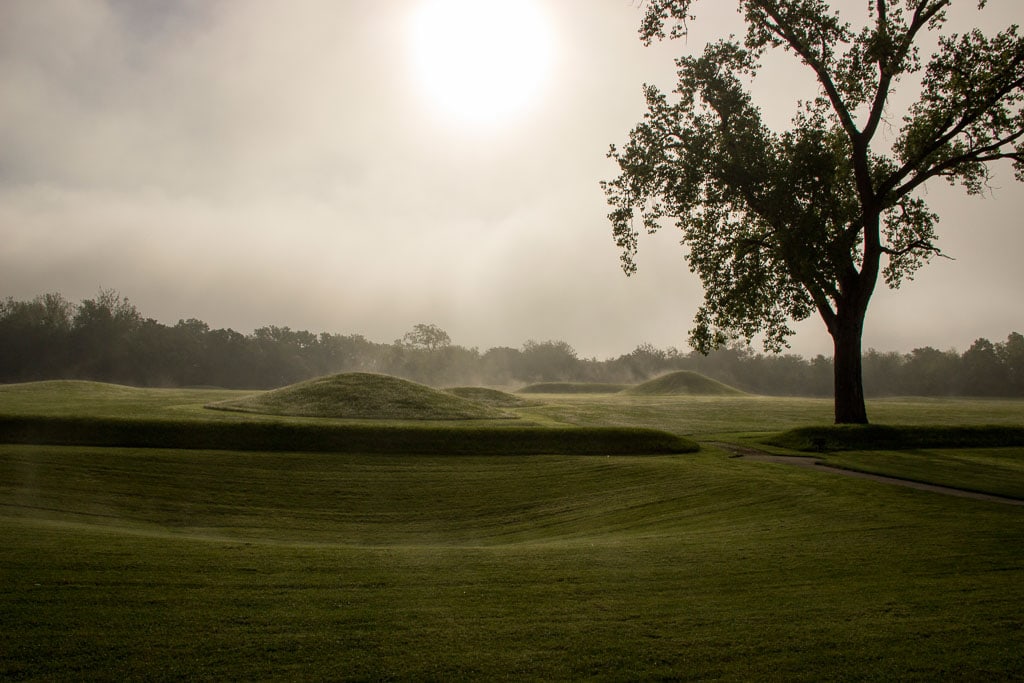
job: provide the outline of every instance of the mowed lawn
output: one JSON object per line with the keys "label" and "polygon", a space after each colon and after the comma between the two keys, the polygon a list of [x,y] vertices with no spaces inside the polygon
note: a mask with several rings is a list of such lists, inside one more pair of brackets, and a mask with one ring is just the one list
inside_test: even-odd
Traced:
{"label": "mowed lawn", "polygon": [[[708,446],[701,453],[665,456],[430,456],[257,453],[0,445],[0,679],[145,679],[544,680],[733,679],[1006,680],[1024,674],[1024,509],[889,486],[776,464],[739,460]],[[650,426],[672,411],[668,403],[560,398],[531,412],[537,422],[575,415]],[[772,400],[758,398],[764,410],[735,408],[735,430],[721,414],[705,432],[755,432]],[[675,400],[676,417],[661,426],[690,435],[687,400]],[[814,418],[800,413],[777,428],[796,426]],[[946,408],[971,415],[970,402]],[[1004,402],[1005,420],[1012,421],[1013,402]],[[943,411],[931,402],[912,411]]]}

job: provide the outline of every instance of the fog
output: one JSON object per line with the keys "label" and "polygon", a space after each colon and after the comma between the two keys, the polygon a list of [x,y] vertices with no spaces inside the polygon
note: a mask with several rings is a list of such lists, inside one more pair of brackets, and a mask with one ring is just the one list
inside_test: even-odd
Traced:
{"label": "fog", "polygon": [[[0,238],[0,295],[23,299],[56,291],[76,302],[109,287],[128,297],[142,313],[169,324],[190,317],[245,332],[267,324],[393,340],[420,322],[437,324],[465,347],[518,346],[527,339],[568,341],[582,356],[605,358],[628,352],[641,343],[681,348],[702,295],[672,228],[642,240],[636,276],[621,273],[599,181],[615,176],[607,145],[622,142],[643,113],[642,82],[673,85],[673,57],[738,28],[723,3],[700,3],[689,40],[643,47],[636,34],[642,11],[625,0],[536,0],[553,42],[546,73],[532,104],[493,125],[469,126],[438,110],[416,80],[407,25],[421,2],[273,1],[8,0],[0,6]],[[879,291],[868,315],[865,347],[904,351],[921,346],[964,349],[976,338],[1003,339],[1011,331],[1024,331],[1024,269],[1020,268],[1024,196],[1007,166],[997,167],[989,194],[977,199],[937,182],[925,194],[940,217],[941,247],[955,260],[937,259],[897,292]],[[756,89],[770,122],[784,126],[797,98],[814,91],[786,60],[774,60]],[[991,0],[980,22],[970,1],[952,18],[961,25],[1003,26],[1019,18],[1019,0]],[[799,324],[792,350],[807,355],[830,350],[830,341],[820,321]]]}

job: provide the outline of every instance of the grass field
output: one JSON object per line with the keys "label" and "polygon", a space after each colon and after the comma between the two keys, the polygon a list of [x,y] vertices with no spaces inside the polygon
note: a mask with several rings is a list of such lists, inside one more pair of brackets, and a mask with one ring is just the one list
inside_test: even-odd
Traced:
{"label": "grass field", "polygon": [[[734,459],[713,447],[683,455],[574,457],[557,454],[499,457],[180,450],[0,444],[0,680],[58,679],[665,680],[1010,680],[1024,676],[1024,512],[1018,507],[961,499],[779,465]],[[797,399],[533,395],[530,406],[512,409],[529,425],[648,426],[705,441],[739,439],[828,421],[829,402]],[[0,415],[79,415],[259,421],[264,417],[211,412],[196,407],[230,392],[133,390],[98,386],[0,387]],[[1022,449],[939,449],[926,452],[849,452],[827,456],[916,476],[975,477],[977,489],[1021,485]],[[871,417],[892,424],[1024,424],[1024,403],[1011,401],[906,401],[872,402]]]}

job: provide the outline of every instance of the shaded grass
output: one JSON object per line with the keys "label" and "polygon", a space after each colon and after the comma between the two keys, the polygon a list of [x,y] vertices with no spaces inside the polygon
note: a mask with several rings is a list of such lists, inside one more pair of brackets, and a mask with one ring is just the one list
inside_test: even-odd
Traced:
{"label": "shaded grass", "polygon": [[936,426],[914,425],[834,425],[796,428],[764,439],[765,443],[793,450],[822,452],[827,451],[870,450],[902,450],[926,448],[995,448],[1015,446],[1024,446],[1024,427],[1005,425],[948,425]]}
{"label": "shaded grass", "polygon": [[1022,600],[1024,596],[1023,518],[1016,509],[831,477],[798,469],[732,460],[714,452],[678,457],[574,459],[545,456],[517,459],[190,452],[0,446],[0,609],[1,679],[388,679],[415,680],[860,679],[883,680],[1012,679],[1024,668]]}
{"label": "shaded grass", "polygon": [[1024,448],[980,448],[889,450],[855,451],[828,454],[822,458],[828,465],[859,471],[897,477],[910,480],[1020,499],[1024,499]]}
{"label": "shaded grass", "polygon": [[575,455],[646,453],[650,454],[694,452],[699,448],[695,442],[669,433],[645,428],[548,426],[470,426],[451,427],[442,423],[418,425],[381,423],[374,424],[199,421],[127,419],[100,417],[0,416],[0,442],[10,443],[126,447],[276,451],[323,451],[335,453],[377,453],[509,455],[548,453]]}
{"label": "shaded grass", "polygon": [[625,392],[632,395],[685,395],[708,396],[732,396],[745,394],[744,392],[695,372],[689,371],[678,371],[663,375],[628,389]]}

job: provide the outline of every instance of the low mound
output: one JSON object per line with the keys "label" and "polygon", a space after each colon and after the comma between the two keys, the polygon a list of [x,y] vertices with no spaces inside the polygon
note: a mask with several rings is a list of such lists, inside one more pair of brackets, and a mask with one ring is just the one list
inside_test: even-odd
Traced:
{"label": "low mound", "polygon": [[458,397],[496,408],[510,408],[530,406],[536,404],[514,395],[498,390],[482,387],[455,387],[444,390]]}
{"label": "low mound", "polygon": [[618,393],[630,385],[601,383],[546,382],[533,384],[520,388],[517,393],[575,394],[597,394]]}
{"label": "low mound", "polygon": [[742,391],[692,371],[678,371],[658,377],[631,388],[624,392],[633,395],[682,395],[705,396],[719,396],[742,395]]}
{"label": "low mound", "polygon": [[513,416],[495,408],[393,376],[367,373],[345,373],[310,380],[259,394],[210,404],[205,407],[213,409],[286,416],[363,419],[420,420],[452,420],[508,418]]}

